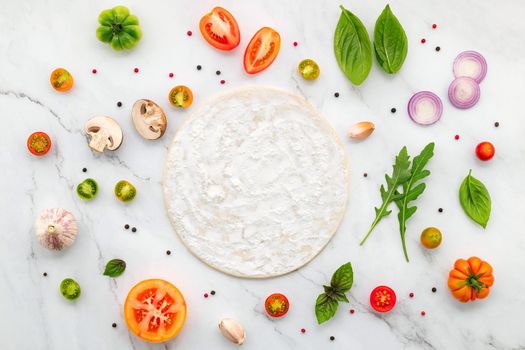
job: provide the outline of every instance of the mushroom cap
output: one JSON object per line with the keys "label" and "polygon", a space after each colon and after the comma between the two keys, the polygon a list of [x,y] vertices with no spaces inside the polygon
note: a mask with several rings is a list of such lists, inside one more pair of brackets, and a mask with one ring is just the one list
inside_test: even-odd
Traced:
{"label": "mushroom cap", "polygon": [[87,121],[85,125],[85,131],[90,138],[89,146],[94,150],[98,152],[103,152],[105,148],[111,150],[115,150],[121,145],[123,138],[122,130],[120,126],[113,118],[106,116],[97,116]]}
{"label": "mushroom cap", "polygon": [[44,210],[36,221],[34,226],[36,235],[39,242],[45,247],[51,250],[57,250],[59,251],[73,244],[77,235],[77,223],[75,217],[67,210],[60,208],[51,208]]}
{"label": "mushroom cap", "polygon": [[161,107],[151,100],[145,99],[140,99],[134,103],[131,114],[134,126],[138,133],[144,138],[150,140],[154,140],[160,138],[165,132],[167,125],[167,119],[165,114]]}

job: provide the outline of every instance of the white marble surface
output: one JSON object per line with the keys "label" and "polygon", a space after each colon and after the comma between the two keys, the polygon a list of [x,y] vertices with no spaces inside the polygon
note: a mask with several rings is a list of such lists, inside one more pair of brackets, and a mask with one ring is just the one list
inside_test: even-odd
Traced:
{"label": "white marble surface", "polygon": [[[391,1],[391,6],[404,26],[410,41],[408,57],[401,72],[394,77],[384,74],[375,63],[367,82],[355,89],[338,68],[332,50],[332,36],[340,13],[337,1],[225,1],[219,2],[236,16],[242,31],[241,47],[230,53],[216,52],[201,39],[197,25],[201,15],[218,3],[214,1],[124,1],[140,18],[144,36],[138,47],[130,53],[116,53],[95,39],[97,13],[117,3],[108,1],[4,1],[0,2],[0,98],[4,134],[0,138],[0,161],[4,184],[0,197],[2,228],[0,232],[0,348],[6,349],[233,349],[218,332],[215,324],[226,315],[241,320],[248,332],[245,349],[525,349],[525,283],[522,258],[525,251],[523,174],[525,170],[523,91],[525,72],[524,22],[518,14],[525,11],[523,1]],[[177,111],[169,107],[165,99],[170,87],[180,83],[191,86],[197,105],[218,91],[248,84],[274,85],[302,94],[321,109],[343,138],[349,125],[359,120],[373,120],[378,128],[370,138],[360,143],[345,141],[351,164],[351,185],[349,206],[340,230],[324,251],[311,264],[287,276],[266,280],[247,280],[229,277],[206,266],[187,251],[170,226],[162,200],[161,177],[166,148],[178,126],[190,111]],[[372,219],[373,207],[379,200],[378,189],[398,150],[406,144],[413,155],[429,141],[436,141],[436,155],[428,166],[432,172],[414,218],[410,221],[407,236],[411,263],[404,262],[395,215],[382,221],[364,247],[357,245]],[[139,279],[162,277],[176,284],[186,296],[189,314],[183,331],[172,343],[149,345],[129,334],[122,317],[122,305],[128,291]],[[490,65],[479,104],[467,111],[454,110],[446,98],[453,58],[466,48],[481,51]],[[489,299],[462,306],[450,296],[446,286],[447,274],[456,258],[478,255],[492,263],[496,280]],[[32,223],[42,209],[55,206],[69,208],[80,220],[80,234],[74,246],[61,253],[46,251],[35,239]],[[352,261],[355,273],[350,305],[343,305],[334,319],[318,327],[312,305],[333,271],[345,261]],[[282,50],[273,66],[258,76],[247,76],[242,69],[243,50],[253,32],[263,26],[272,26],[282,34]],[[493,202],[492,217],[485,231],[469,220],[459,206],[457,189],[470,168],[489,188]],[[86,120],[97,114],[112,115],[123,125],[125,142],[118,151],[98,157],[91,154],[81,129]],[[143,141],[133,129],[129,113],[134,100],[145,97],[159,102],[169,115],[167,135],[157,142]],[[444,114],[439,124],[426,128],[413,124],[405,113],[406,103],[413,92],[429,89],[443,98]],[[398,293],[398,306],[387,315],[374,314],[368,306],[368,294],[378,284],[390,284]],[[278,291],[285,293],[293,304],[287,317],[270,321],[262,309],[265,296]],[[26,151],[25,138],[34,130],[48,131],[55,143],[51,153],[37,160]],[[370,32],[385,1],[343,2],[363,20]],[[68,94],[53,92],[48,81],[50,72],[59,65],[68,68],[75,77],[75,86]],[[418,241],[420,230],[433,224],[445,234],[442,246],[434,252],[423,251]],[[311,84],[303,81],[294,70],[298,62],[307,56],[315,59],[323,70],[320,78]],[[112,195],[113,185],[123,177],[135,183],[139,193],[135,201],[125,206]],[[101,189],[97,198],[87,204],[77,197],[73,188],[87,176],[97,179]],[[82,286],[82,297],[74,303],[64,300],[57,289],[64,277],[74,277]],[[106,261],[116,257],[127,260],[128,267],[124,275],[114,280],[101,275]],[[494,160],[483,164],[474,157],[474,146],[481,140],[492,140],[497,150]],[[138,228],[136,235],[122,229],[126,223]],[[214,289],[218,294],[205,300],[202,294]],[[413,300],[406,297],[411,290],[416,295]],[[390,107],[398,107],[395,115],[390,114]]]}

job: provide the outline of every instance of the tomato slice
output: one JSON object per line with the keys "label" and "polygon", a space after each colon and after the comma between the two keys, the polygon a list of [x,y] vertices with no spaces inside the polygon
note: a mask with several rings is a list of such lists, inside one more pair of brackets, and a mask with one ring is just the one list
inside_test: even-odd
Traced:
{"label": "tomato slice", "polygon": [[51,74],[50,78],[50,82],[52,86],[56,91],[63,92],[70,90],[72,87],[74,82],[73,77],[66,69],[60,68],[56,68]]}
{"label": "tomato slice", "polygon": [[274,293],[267,297],[265,304],[265,308],[268,315],[272,317],[282,317],[288,312],[289,308],[289,302],[286,296],[282,294],[278,293]]}
{"label": "tomato slice", "polygon": [[126,180],[120,180],[115,186],[114,191],[115,195],[120,201],[124,202],[128,202],[134,199],[137,193],[136,189],[131,183]]}
{"label": "tomato slice", "polygon": [[396,295],[394,291],[390,287],[386,286],[379,286],[374,288],[370,295],[370,303],[373,309],[379,312],[387,312],[393,309],[395,305],[396,301]]}
{"label": "tomato slice", "polygon": [[244,56],[244,67],[246,72],[250,74],[255,74],[265,69],[270,66],[277,56],[280,48],[280,36],[278,32],[268,27],[262,27],[251,39],[246,49]]}
{"label": "tomato slice", "polygon": [[221,7],[215,7],[212,11],[201,18],[199,27],[202,35],[207,42],[214,47],[221,50],[231,50],[238,46],[240,42],[240,33],[238,24],[234,17],[225,9]]}
{"label": "tomato slice", "polygon": [[50,149],[52,144],[50,137],[46,133],[42,132],[34,132],[28,137],[27,142],[27,148],[33,155],[40,156],[47,154]]}
{"label": "tomato slice", "polygon": [[161,279],[151,279],[140,282],[131,289],[126,299],[124,307],[124,318],[131,332],[144,340],[152,342],[161,342],[170,340],[177,336],[184,324],[186,317],[186,304],[183,296],[180,292],[173,284]]}
{"label": "tomato slice", "polygon": [[192,103],[193,99],[193,95],[191,89],[186,86],[181,85],[175,87],[171,89],[168,97],[169,102],[174,106],[180,108],[185,108],[189,107]]}

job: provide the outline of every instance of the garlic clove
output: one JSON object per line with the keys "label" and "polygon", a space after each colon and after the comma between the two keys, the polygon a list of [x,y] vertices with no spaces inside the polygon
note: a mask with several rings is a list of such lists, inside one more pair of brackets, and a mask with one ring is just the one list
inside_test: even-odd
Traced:
{"label": "garlic clove", "polygon": [[237,321],[233,319],[229,318],[224,318],[226,319],[221,320],[218,326],[223,336],[230,341],[235,344],[242,345],[246,337],[246,334],[241,324]]}
{"label": "garlic clove", "polygon": [[350,139],[359,140],[366,138],[371,135],[375,128],[375,125],[371,122],[365,121],[363,122],[359,122],[355,124],[350,128],[348,132],[348,136]]}
{"label": "garlic clove", "polygon": [[77,223],[75,217],[67,210],[60,208],[51,208],[43,211],[40,216],[36,221],[34,226],[36,235],[39,242],[45,247],[51,250],[55,250],[59,251],[73,244],[76,238],[77,232]]}

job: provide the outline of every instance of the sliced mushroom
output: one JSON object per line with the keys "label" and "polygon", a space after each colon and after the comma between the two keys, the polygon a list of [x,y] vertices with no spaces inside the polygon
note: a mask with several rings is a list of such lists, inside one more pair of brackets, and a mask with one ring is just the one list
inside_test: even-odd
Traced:
{"label": "sliced mushroom", "polygon": [[89,137],[90,138],[89,145],[92,149],[98,152],[103,152],[106,147],[109,150],[116,150],[121,145],[123,138],[122,130],[118,123],[112,118],[105,116],[97,116],[87,121],[85,125],[85,130]]}
{"label": "sliced mushroom", "polygon": [[165,132],[167,125],[167,119],[161,107],[151,100],[146,99],[142,99],[135,102],[132,109],[132,121],[138,133],[144,138],[150,140],[154,140],[160,138]]}

